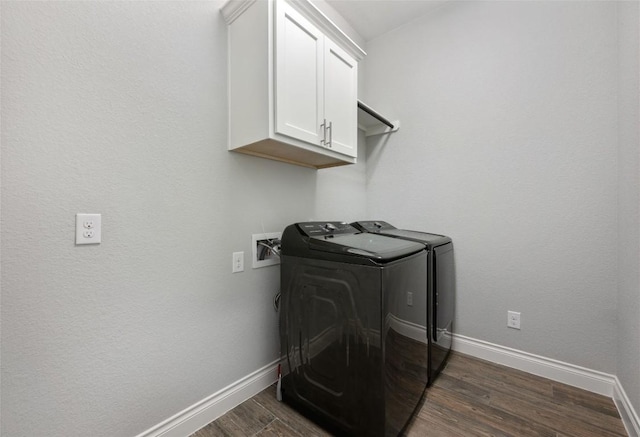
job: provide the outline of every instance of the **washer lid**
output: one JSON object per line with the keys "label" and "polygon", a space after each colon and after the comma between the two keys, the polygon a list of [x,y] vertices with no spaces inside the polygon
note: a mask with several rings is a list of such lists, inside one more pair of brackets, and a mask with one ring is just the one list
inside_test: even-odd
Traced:
{"label": "washer lid", "polygon": [[309,239],[309,248],[313,250],[351,256],[365,257],[380,262],[387,262],[425,250],[425,245],[417,242],[395,238],[388,237],[383,235],[368,233],[357,233],[355,234],[349,234],[337,235],[329,237],[314,237]]}
{"label": "washer lid", "polygon": [[424,243],[431,247],[437,246],[451,242],[451,238],[442,235],[416,231],[395,229],[391,229],[380,231],[380,235],[386,235]]}
{"label": "washer lid", "polygon": [[351,225],[360,230],[368,232],[377,233],[381,233],[388,230],[395,230],[396,228],[390,224],[384,221],[378,220],[371,220],[367,221],[361,221],[352,223]]}

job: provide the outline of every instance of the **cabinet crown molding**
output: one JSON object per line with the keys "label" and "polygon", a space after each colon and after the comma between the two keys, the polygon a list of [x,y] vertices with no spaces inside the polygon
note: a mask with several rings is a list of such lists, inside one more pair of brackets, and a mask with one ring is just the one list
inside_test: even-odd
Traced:
{"label": "cabinet crown molding", "polygon": [[256,0],[229,0],[221,7],[220,11],[227,25],[229,25],[234,22],[236,18],[243,14]]}
{"label": "cabinet crown molding", "polygon": [[[290,4],[308,17],[324,34],[328,36],[358,61],[363,60],[367,53],[359,46],[347,35],[329,18],[321,11],[309,0],[285,0]],[[251,5],[257,1],[279,2],[284,0],[228,0],[222,7],[220,11],[227,25],[229,25],[245,12]]]}

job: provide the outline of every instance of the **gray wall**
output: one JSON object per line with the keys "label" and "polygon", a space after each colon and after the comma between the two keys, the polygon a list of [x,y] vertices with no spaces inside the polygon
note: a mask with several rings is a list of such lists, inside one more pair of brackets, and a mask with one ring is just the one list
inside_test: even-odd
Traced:
{"label": "gray wall", "polygon": [[[637,5],[600,2],[454,2],[367,45],[362,99],[403,124],[399,132],[367,141],[367,163],[320,172],[226,152],[226,28],[218,13],[221,2],[6,2],[1,2],[2,205],[1,400],[0,435],[12,436],[130,436],[141,432],[277,358],[277,319],[270,303],[279,286],[277,268],[252,269],[247,255],[245,273],[231,274],[231,251],[250,251],[250,234],[280,230],[290,222],[310,219],[380,217],[398,225],[450,234],[456,242],[459,293],[457,327],[461,334],[618,375],[634,406],[640,405],[637,365],[640,358],[639,228],[637,90]],[[103,215],[103,243],[99,246],[74,247],[74,214],[93,211]],[[506,309],[522,311],[522,331],[506,330]]]}
{"label": "gray wall", "polygon": [[[368,103],[402,122],[398,132],[368,144],[368,216],[388,219],[392,224],[450,235],[455,243],[458,288],[456,330],[460,334],[608,373],[616,372],[617,218],[617,20],[615,3],[601,2],[451,2],[426,16],[369,42],[366,47],[364,97]],[[507,310],[521,311],[521,331],[506,328]]]}
{"label": "gray wall", "polygon": [[618,14],[619,22],[619,84],[618,100],[619,118],[619,195],[618,199],[619,231],[618,271],[619,275],[617,348],[617,375],[626,393],[637,412],[640,407],[640,300],[640,139],[639,131],[640,113],[640,76],[639,57],[640,35],[639,31],[640,9],[638,2],[625,2],[619,4]]}
{"label": "gray wall", "polygon": [[[218,13],[222,2],[2,2],[2,308],[1,436],[134,436],[278,358],[277,318],[271,302],[279,287],[278,267],[250,269],[251,234],[281,230],[289,223],[315,218],[358,219],[365,213],[365,165],[317,171],[227,152],[226,26]],[[99,246],[74,246],[74,217],[77,212],[102,213],[103,241]],[[245,273],[231,274],[231,252],[245,251]]]}

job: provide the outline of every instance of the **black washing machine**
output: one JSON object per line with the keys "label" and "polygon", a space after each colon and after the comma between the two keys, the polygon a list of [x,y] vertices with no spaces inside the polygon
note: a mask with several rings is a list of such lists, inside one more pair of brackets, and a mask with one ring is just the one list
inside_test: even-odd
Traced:
{"label": "black washing machine", "polygon": [[424,324],[424,311],[415,300],[427,286],[426,266],[428,253],[424,244],[360,231],[344,222],[307,222],[290,225],[284,230],[281,240],[281,288],[280,335],[282,356],[286,358],[282,381],[282,396],[284,401],[337,435],[368,436],[395,436],[402,433],[419,403],[428,382],[427,343],[416,340],[395,329],[398,319],[410,325]]}
{"label": "black washing machine", "polygon": [[[416,231],[398,229],[383,221],[362,221],[351,224],[357,228],[363,231],[421,243],[427,245],[428,255],[426,267],[428,279],[426,293],[426,308],[427,322],[426,337],[428,342],[429,364],[429,385],[431,385],[444,366],[451,350],[455,299],[455,280],[453,250],[453,244],[451,238],[441,235]],[[413,331],[424,338],[425,333],[420,334],[419,331]]]}

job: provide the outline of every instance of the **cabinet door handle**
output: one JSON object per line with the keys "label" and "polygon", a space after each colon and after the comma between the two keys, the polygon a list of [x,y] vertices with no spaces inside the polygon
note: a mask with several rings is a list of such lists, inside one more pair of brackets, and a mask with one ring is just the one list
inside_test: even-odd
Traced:
{"label": "cabinet door handle", "polygon": [[326,143],[326,119],[324,119],[322,124],[320,126],[321,129],[323,134],[323,138],[324,139],[320,140],[321,145]]}
{"label": "cabinet door handle", "polygon": [[329,136],[328,147],[331,148],[332,146],[332,123],[330,120],[328,127],[329,132]]}

